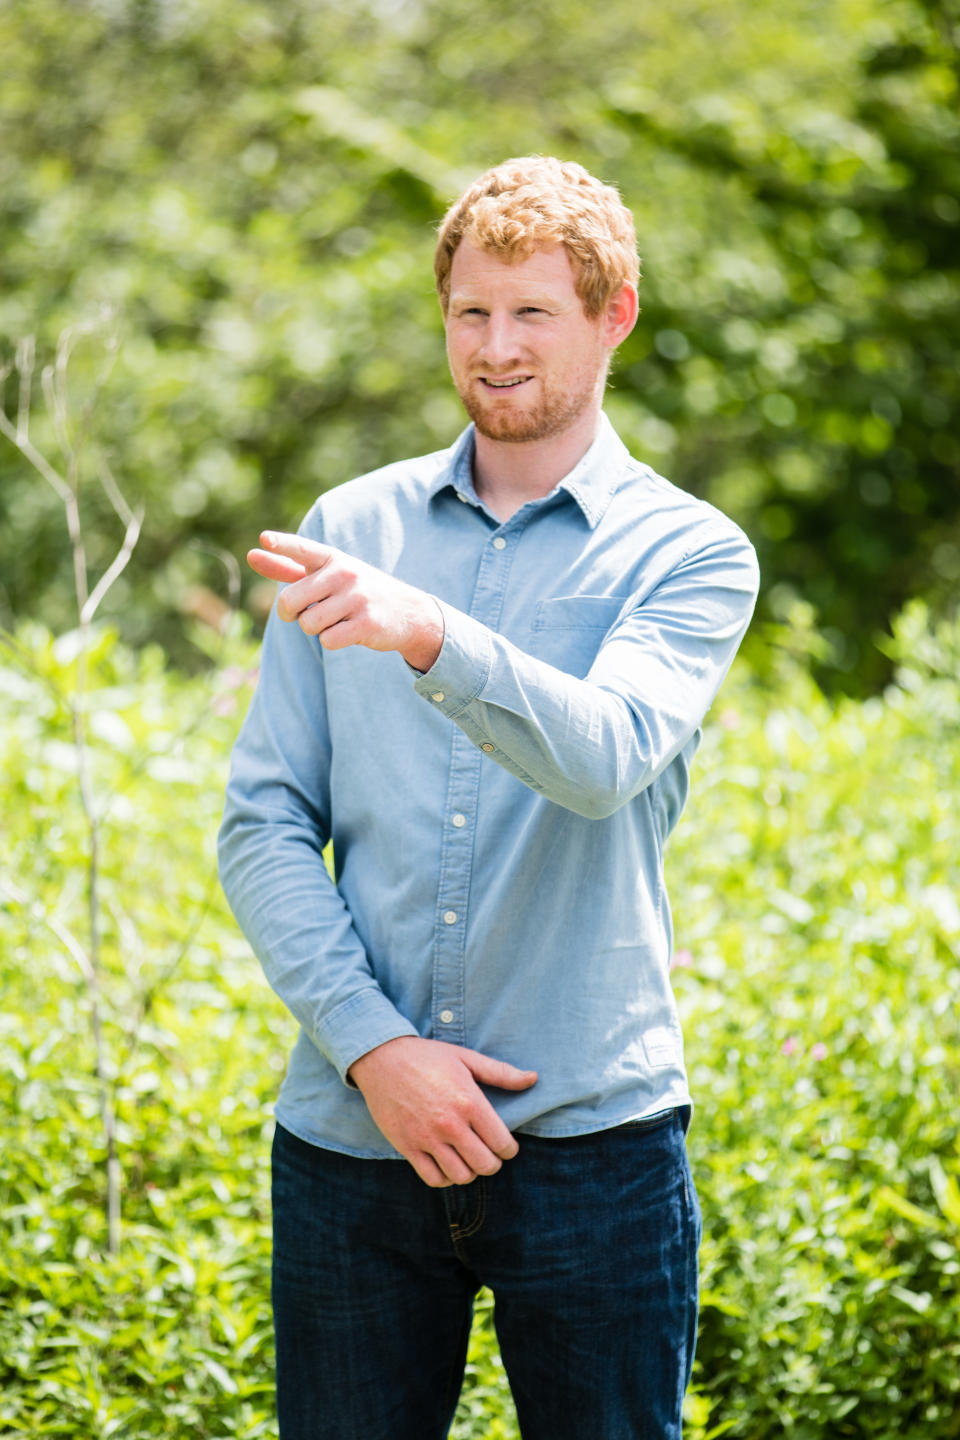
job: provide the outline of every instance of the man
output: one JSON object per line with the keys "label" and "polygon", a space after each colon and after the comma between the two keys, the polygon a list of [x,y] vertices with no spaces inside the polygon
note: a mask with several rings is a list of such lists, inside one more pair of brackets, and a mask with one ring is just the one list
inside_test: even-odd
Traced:
{"label": "man", "polygon": [[[695,1345],[699,1214],[683,1141],[690,1107],[677,1014],[668,979],[672,932],[662,873],[662,847],[683,806],[700,724],[747,628],[758,581],[753,550],[733,523],[631,458],[600,409],[610,357],[636,322],[638,265],[632,219],[615,192],[572,163],[527,157],[482,175],[445,217],[435,268],[453,380],[473,423],[448,451],[394,465],[321,496],[297,536],[265,532],[249,560],[259,573],[285,582],[267,629],[258,691],[235,752],[220,842],[224,889],[271,982],[302,1027],[278,1101],[274,1158],[274,1307],[282,1440],[438,1440],[447,1433],[461,1384],[473,1296],[481,1283],[492,1287],[499,1340],[525,1440],[676,1438]],[[332,837],[337,882],[328,879],[321,852]]]}

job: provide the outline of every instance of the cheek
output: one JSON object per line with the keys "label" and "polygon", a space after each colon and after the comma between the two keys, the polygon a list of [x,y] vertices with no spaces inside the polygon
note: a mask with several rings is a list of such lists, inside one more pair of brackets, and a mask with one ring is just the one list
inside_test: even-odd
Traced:
{"label": "cheek", "polygon": [[452,335],[448,332],[446,340],[446,349],[447,357],[451,370],[462,369],[466,362],[469,347],[464,337]]}

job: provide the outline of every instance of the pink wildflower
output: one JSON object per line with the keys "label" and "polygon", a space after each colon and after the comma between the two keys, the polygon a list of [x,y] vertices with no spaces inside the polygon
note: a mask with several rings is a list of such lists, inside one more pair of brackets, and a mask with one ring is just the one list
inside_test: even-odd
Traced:
{"label": "pink wildflower", "polygon": [[811,1047],[810,1056],[814,1061],[820,1061],[826,1058],[828,1054],[828,1047],[822,1042],[817,1042]]}

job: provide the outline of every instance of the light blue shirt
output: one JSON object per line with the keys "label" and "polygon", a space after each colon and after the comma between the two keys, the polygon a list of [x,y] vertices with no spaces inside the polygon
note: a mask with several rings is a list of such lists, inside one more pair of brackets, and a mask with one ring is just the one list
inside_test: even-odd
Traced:
{"label": "light blue shirt", "polygon": [[[500,522],[478,498],[472,481],[473,427],[450,450],[393,465],[328,492],[311,508],[300,533],[337,547],[436,595],[443,611],[446,637],[434,667],[421,676],[398,655],[357,647],[331,652],[274,613],[267,624],[258,689],[234,751],[220,841],[222,886],[271,984],[301,1027],[276,1107],[282,1125],[306,1141],[359,1156],[396,1157],[345,1074],[354,1060],[394,1036],[417,1035],[455,1042],[540,1073],[527,1092],[486,1092],[510,1129],[555,1138],[590,1132],[689,1102],[681,1033],[669,978],[673,926],[662,874],[664,845],[682,810],[700,726],[750,620],[759,579],[753,548],[732,521],[631,458],[605,417],[591,450],[554,490]],[[337,881],[329,879],[321,853],[332,837]]]}

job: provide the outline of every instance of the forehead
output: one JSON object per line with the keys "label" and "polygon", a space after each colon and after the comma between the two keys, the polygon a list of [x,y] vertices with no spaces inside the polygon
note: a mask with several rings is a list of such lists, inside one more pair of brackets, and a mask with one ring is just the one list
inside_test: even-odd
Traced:
{"label": "forehead", "polygon": [[480,293],[497,295],[509,299],[523,294],[538,292],[578,303],[573,269],[565,246],[558,244],[538,248],[527,258],[514,260],[480,248],[464,239],[454,253],[450,274],[451,299]]}

